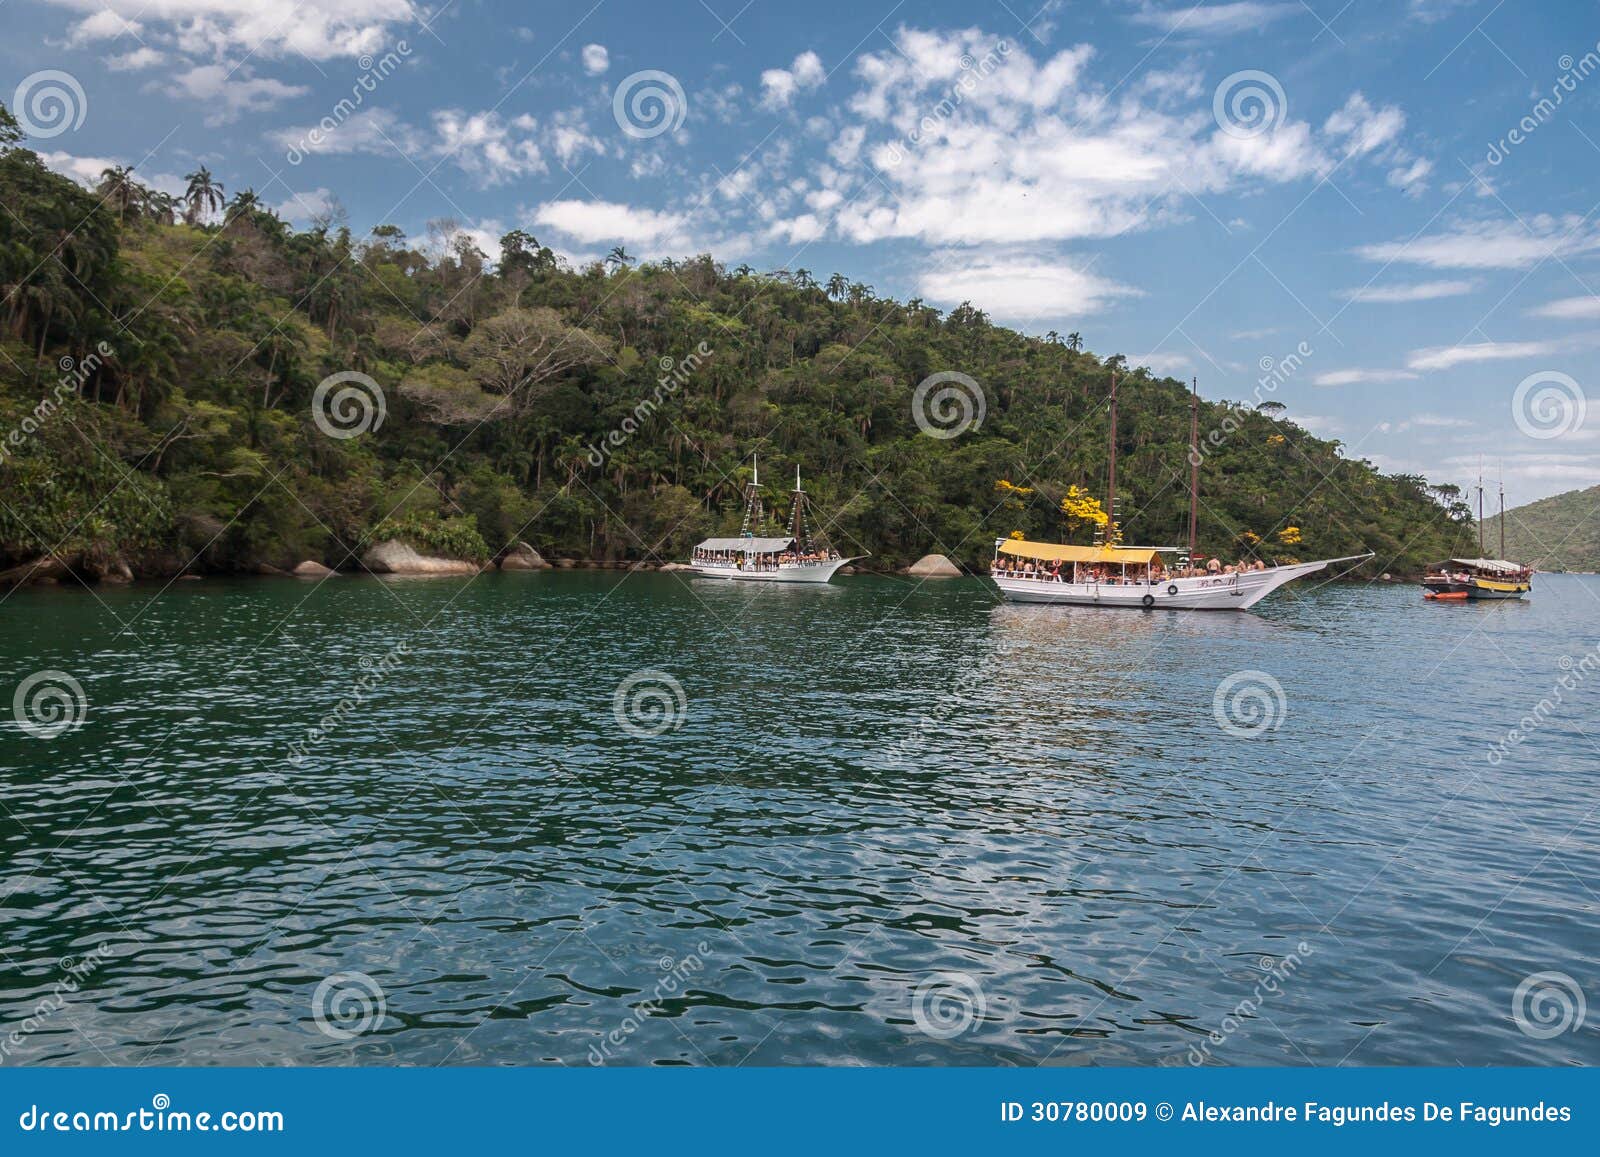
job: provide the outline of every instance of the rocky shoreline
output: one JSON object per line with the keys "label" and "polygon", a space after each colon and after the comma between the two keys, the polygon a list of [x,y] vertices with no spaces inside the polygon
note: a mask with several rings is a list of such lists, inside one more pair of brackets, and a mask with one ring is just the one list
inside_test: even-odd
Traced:
{"label": "rocky shoreline", "polygon": [[[594,570],[678,572],[693,569],[686,563],[562,557],[546,560],[534,547],[520,541],[494,559],[485,562],[428,555],[402,541],[390,540],[372,545],[357,562],[335,568],[312,558],[285,567],[263,562],[240,570],[216,570],[197,565],[198,559],[185,564],[175,556],[156,555],[142,559],[44,556],[0,570],[0,591],[17,587],[86,584],[124,585],[142,581],[197,581],[202,579],[260,576],[319,580],[347,576],[406,577],[440,577],[474,575],[489,571],[532,573],[545,570]],[[943,555],[927,555],[907,566],[892,569],[868,566],[849,566],[839,573],[895,574],[917,579],[982,576],[983,570],[967,570]],[[1414,577],[1385,573],[1375,580],[1388,583],[1416,581]]]}

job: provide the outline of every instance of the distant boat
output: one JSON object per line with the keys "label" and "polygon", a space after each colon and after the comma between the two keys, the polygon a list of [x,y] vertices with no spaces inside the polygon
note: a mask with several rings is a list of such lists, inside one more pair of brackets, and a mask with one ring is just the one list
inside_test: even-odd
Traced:
{"label": "distant boat", "polygon": [[1532,571],[1524,565],[1506,560],[1477,558],[1473,559],[1451,559],[1429,567],[1422,583],[1424,598],[1439,601],[1520,599],[1531,590]]}
{"label": "distant boat", "polygon": [[694,548],[689,565],[697,576],[722,580],[818,584],[827,583],[843,567],[866,556],[843,557],[824,540],[813,544],[809,529],[810,499],[803,489],[797,465],[789,533],[776,536],[762,534],[766,520],[759,482],[759,466],[753,461],[752,481],[746,485],[746,508],[740,536],[706,539]]}
{"label": "distant boat", "polygon": [[[1474,558],[1470,559],[1451,559],[1429,567],[1422,584],[1425,599],[1442,601],[1519,599],[1531,590],[1532,569],[1523,564],[1501,559]],[[1483,484],[1481,464],[1478,485],[1478,534],[1480,553],[1484,551]],[[1500,553],[1505,554],[1505,501],[1503,479],[1499,491]]]}

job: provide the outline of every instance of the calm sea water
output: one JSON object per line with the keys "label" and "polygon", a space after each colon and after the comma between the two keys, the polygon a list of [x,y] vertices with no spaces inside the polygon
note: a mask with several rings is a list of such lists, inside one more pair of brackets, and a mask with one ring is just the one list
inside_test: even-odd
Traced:
{"label": "calm sea water", "polygon": [[[1298,586],[1246,614],[1188,615],[1001,606],[985,582],[847,578],[826,589],[751,588],[652,574],[582,572],[397,582],[263,580],[12,593],[0,606],[0,669],[6,699],[33,672],[64,671],[82,686],[81,725],[44,740],[0,710],[0,1030],[0,1062],[11,1064],[1393,1064],[1600,1063],[1600,672],[1582,664],[1600,642],[1600,579],[1542,576],[1527,604],[1425,606],[1414,586]],[[1489,752],[1524,715],[1559,691],[1523,741]]]}

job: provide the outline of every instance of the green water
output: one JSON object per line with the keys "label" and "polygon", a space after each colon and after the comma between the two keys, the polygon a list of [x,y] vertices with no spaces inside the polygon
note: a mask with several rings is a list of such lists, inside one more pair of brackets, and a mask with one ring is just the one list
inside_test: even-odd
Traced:
{"label": "green water", "polygon": [[1490,748],[1600,641],[1597,580],[1542,576],[1527,604],[1426,606],[1411,587],[1299,585],[1249,614],[1191,615],[1004,606],[979,579],[915,584],[860,575],[818,590],[724,584],[662,574],[564,572],[399,582],[262,580],[15,591],[1,603],[0,668],[8,695],[40,671],[69,675],[61,733],[44,739],[38,717],[5,715],[0,763],[0,1011],[7,1064],[553,1063],[1554,1064],[1600,1062],[1600,1028],[1591,1022],[1542,1038],[1518,1022],[1518,984],[1538,973],[1564,973],[1597,1000],[1596,675],[1579,681],[1527,737],[1492,758]]}

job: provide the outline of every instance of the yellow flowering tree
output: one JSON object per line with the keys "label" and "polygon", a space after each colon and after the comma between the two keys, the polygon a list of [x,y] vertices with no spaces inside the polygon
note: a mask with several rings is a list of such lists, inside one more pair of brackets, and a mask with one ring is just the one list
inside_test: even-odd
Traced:
{"label": "yellow flowering tree", "polygon": [[1288,526],[1278,532],[1278,538],[1281,544],[1287,546],[1299,545],[1303,542],[1300,528],[1296,526]]}
{"label": "yellow flowering tree", "polygon": [[1107,541],[1114,542],[1120,540],[1120,533],[1117,528],[1109,526],[1109,517],[1098,499],[1078,486],[1070,485],[1059,506],[1069,532],[1090,526],[1107,528]]}
{"label": "yellow flowering tree", "polygon": [[1034,493],[1034,489],[1015,485],[1006,479],[996,480],[995,487],[996,492],[1003,496],[1002,508],[1020,511],[1026,508],[1027,501]]}

